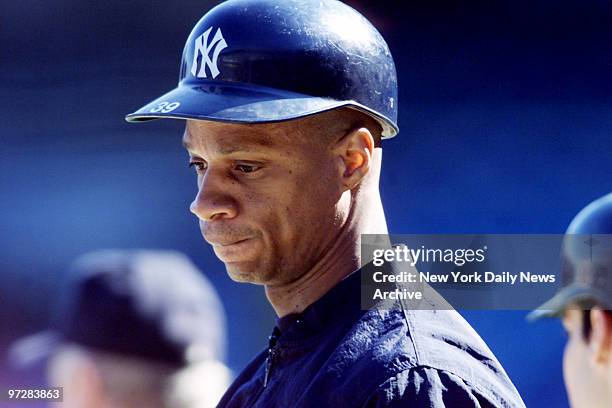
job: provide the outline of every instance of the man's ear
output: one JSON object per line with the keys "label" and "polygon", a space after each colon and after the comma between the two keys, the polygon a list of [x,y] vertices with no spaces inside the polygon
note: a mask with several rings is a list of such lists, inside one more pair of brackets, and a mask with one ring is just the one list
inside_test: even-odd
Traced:
{"label": "man's ear", "polygon": [[340,174],[342,181],[343,190],[349,190],[354,188],[360,183],[371,168],[374,148],[374,139],[370,131],[364,127],[360,127],[351,131],[336,143],[333,150],[336,156]]}
{"label": "man's ear", "polygon": [[589,346],[593,359],[596,364],[609,364],[612,359],[612,316],[608,313],[598,307],[593,307],[590,312],[591,328],[591,334],[589,340]]}

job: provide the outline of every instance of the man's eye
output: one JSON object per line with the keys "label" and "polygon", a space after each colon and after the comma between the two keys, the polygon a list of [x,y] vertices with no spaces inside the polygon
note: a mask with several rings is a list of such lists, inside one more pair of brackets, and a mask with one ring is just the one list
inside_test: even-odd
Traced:
{"label": "man's eye", "polygon": [[235,165],[235,169],[243,173],[251,173],[257,171],[260,167],[260,166],[252,164],[247,164],[241,163]]}
{"label": "man's eye", "polygon": [[202,162],[190,162],[189,165],[190,168],[195,168],[196,172],[201,172],[205,171],[207,167],[206,163]]}

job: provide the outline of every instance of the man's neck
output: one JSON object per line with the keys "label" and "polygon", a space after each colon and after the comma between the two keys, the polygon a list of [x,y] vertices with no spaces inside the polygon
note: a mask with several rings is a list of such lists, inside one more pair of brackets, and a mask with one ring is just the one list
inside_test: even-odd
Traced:
{"label": "man's neck", "polygon": [[355,253],[354,243],[344,238],[335,241],[332,248],[307,272],[301,275],[298,279],[286,284],[265,287],[267,298],[279,317],[301,312],[321,297],[344,278],[360,267],[360,259]]}
{"label": "man's neck", "polygon": [[303,274],[297,279],[287,284],[270,286],[265,287],[267,298],[279,317],[301,312],[325,294],[347,276],[361,267],[361,254],[360,248],[361,234],[387,234],[386,222],[379,192],[376,184],[376,188],[367,188],[356,195],[350,197],[351,204],[348,216],[344,226],[329,248],[310,270]]}

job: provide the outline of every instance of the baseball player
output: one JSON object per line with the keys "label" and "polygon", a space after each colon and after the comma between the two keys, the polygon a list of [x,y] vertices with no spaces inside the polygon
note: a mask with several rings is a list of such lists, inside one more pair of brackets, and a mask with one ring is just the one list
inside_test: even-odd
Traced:
{"label": "baseball player", "polygon": [[397,303],[388,311],[360,309],[360,234],[388,232],[379,191],[383,141],[397,135],[397,78],[392,56],[383,38],[363,16],[337,0],[229,0],[208,11],[194,27],[183,50],[178,87],[127,116],[129,122],[171,118],[187,120],[183,140],[197,178],[198,192],[190,208],[199,219],[202,234],[235,281],[262,285],[278,319],[269,339],[269,346],[246,367],[222,398],[219,407],[524,407],[519,394],[487,346],[456,311],[410,310]]}
{"label": "baseball player", "polygon": [[221,304],[215,291],[202,274],[183,254],[169,251],[133,250],[102,250],[89,253],[77,259],[70,271],[70,282],[52,329],[23,338],[11,346],[10,357],[15,367],[30,367],[44,365],[50,385],[63,387],[63,401],[56,406],[66,408],[210,408],[215,406],[230,381],[230,372],[224,364],[225,324]]}
{"label": "baseball player", "polygon": [[567,230],[563,250],[562,289],[551,299],[528,316],[532,320],[544,317],[561,317],[568,336],[564,354],[563,370],[570,403],[573,408],[600,408],[612,406],[612,212],[612,192],[591,203],[579,212],[570,224]]}

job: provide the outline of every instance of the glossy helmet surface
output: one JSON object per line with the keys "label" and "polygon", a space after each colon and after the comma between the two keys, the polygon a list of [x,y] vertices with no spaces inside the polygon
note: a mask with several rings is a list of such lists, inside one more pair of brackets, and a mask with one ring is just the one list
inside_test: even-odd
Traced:
{"label": "glossy helmet surface", "polygon": [[178,87],[149,103],[137,111],[126,116],[126,120],[133,122],[162,118],[195,119],[242,123],[260,123],[290,120],[341,107],[349,107],[367,113],[382,125],[384,139],[397,135],[397,80],[395,66],[387,44],[370,22],[352,8],[336,0],[230,0],[216,6],[203,16],[191,32],[183,51]]}

